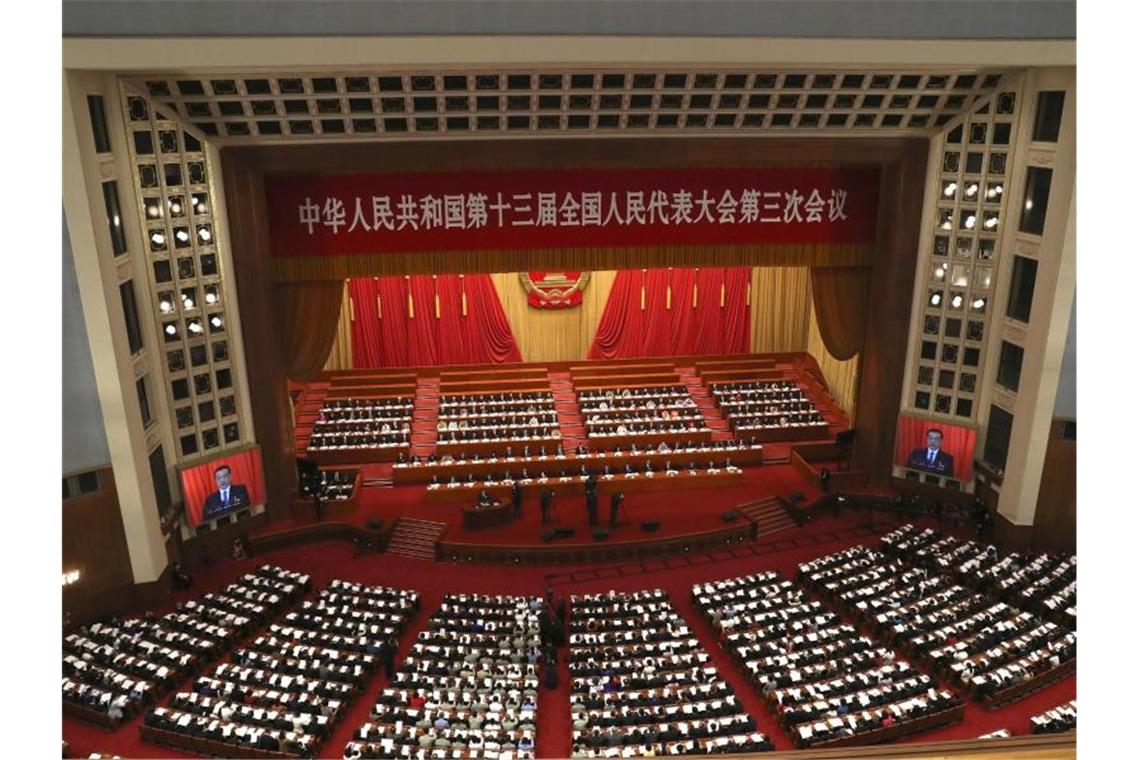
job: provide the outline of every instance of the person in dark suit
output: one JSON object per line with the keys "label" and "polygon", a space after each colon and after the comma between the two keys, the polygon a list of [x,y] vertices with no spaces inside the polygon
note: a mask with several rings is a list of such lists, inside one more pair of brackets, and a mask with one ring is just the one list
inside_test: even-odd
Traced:
{"label": "person in dark suit", "polygon": [[616,492],[611,496],[610,509],[610,528],[616,528],[618,520],[617,519],[618,513],[621,505],[624,500],[624,495],[620,492]]}
{"label": "person in dark suit", "polygon": [[935,427],[927,431],[927,447],[913,450],[907,460],[906,467],[933,473],[947,477],[954,477],[954,460],[953,456],[941,450],[943,432]]}
{"label": "person in dark suit", "polygon": [[591,490],[586,493],[586,502],[588,517],[588,524],[591,526],[597,526],[598,506],[598,495],[596,490]]}
{"label": "person in dark suit", "polygon": [[547,523],[549,519],[549,514],[552,504],[554,492],[552,489],[544,489],[540,496],[541,520],[543,524]]}
{"label": "person in dark suit", "polygon": [[229,465],[223,464],[216,468],[214,477],[218,490],[206,497],[204,508],[204,517],[207,518],[240,507],[247,507],[251,505],[251,500],[246,486],[239,484],[231,484],[232,471]]}
{"label": "person in dark suit", "polygon": [[512,487],[512,500],[513,514],[515,518],[520,517],[522,512],[523,492],[520,484],[516,481]]}

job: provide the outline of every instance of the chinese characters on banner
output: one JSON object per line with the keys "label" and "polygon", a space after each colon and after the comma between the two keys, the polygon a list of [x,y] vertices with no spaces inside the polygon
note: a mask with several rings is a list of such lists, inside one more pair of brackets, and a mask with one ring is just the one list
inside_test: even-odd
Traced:
{"label": "chinese characters on banner", "polygon": [[267,188],[274,256],[330,256],[437,250],[517,249],[668,244],[863,243],[873,242],[878,178],[875,170],[764,169],[610,170],[354,175],[268,178]]}

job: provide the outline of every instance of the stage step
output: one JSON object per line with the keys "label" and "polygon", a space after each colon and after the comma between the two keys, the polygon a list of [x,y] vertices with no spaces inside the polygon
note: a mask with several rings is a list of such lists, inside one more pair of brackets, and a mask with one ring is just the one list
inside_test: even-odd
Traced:
{"label": "stage step", "polygon": [[735,438],[730,424],[723,414],[706,386],[696,372],[695,368],[685,367],[675,367],[681,382],[687,386],[689,392],[709,429],[713,431],[712,436],[712,441],[731,440]]}
{"label": "stage step", "polygon": [[417,387],[413,410],[410,455],[415,456],[425,456],[435,453],[438,439],[438,429],[440,394],[439,390],[440,382],[438,378],[428,378],[420,377],[417,381]]}
{"label": "stage step", "polygon": [[564,452],[572,452],[576,447],[587,444],[587,434],[584,426],[573,383],[568,372],[548,372],[548,378],[555,403],[555,407],[561,435],[561,444]]}
{"label": "stage step", "polygon": [[402,517],[397,520],[387,546],[386,552],[400,556],[434,560],[436,555],[436,544],[448,527],[446,523]]}
{"label": "stage step", "polygon": [[796,523],[788,514],[782,502],[777,497],[770,497],[760,501],[738,507],[736,510],[756,526],[756,533],[758,537],[765,537],[797,527]]}

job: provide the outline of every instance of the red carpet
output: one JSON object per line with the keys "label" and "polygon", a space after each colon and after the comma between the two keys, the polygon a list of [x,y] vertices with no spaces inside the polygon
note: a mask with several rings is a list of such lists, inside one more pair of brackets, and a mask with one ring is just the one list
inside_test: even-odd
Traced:
{"label": "red carpet", "polygon": [[[401,644],[401,659],[446,592],[541,594],[547,583],[560,595],[661,587],[669,592],[674,604],[709,649],[724,678],[733,685],[740,700],[779,749],[791,749],[790,738],[778,729],[743,676],[713,644],[709,628],[690,603],[690,587],[697,582],[773,569],[792,577],[797,563],[860,543],[874,544],[878,537],[870,534],[863,515],[845,515],[839,518],[824,517],[805,529],[789,532],[778,540],[741,546],[729,551],[641,563],[580,567],[529,567],[522,571],[512,566],[470,566],[447,563],[431,563],[381,554],[355,559],[348,544],[332,543],[273,553],[240,562],[224,561],[199,572],[192,593],[171,596],[167,605],[216,589],[260,564],[271,563],[311,574],[318,589],[334,578],[415,589],[421,593],[421,612],[411,621]],[[964,723],[910,738],[907,742],[972,737],[1003,727],[1018,733],[1028,733],[1028,717],[1076,697],[1076,678],[1072,677],[1012,706],[991,713],[971,702]],[[111,734],[70,719],[63,719],[63,735],[78,757],[102,750],[128,757],[181,757],[186,756],[139,741],[139,717]],[[568,670],[564,664],[558,691],[540,690],[538,751],[541,757],[565,757],[570,749]],[[374,677],[320,753],[321,758],[339,758],[350,735],[365,720],[385,680],[382,673]]]}

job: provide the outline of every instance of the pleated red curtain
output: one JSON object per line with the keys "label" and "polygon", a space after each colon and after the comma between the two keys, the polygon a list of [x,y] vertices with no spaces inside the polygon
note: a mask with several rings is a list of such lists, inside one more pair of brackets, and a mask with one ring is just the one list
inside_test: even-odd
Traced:
{"label": "pleated red curtain", "polygon": [[380,286],[377,278],[356,278],[349,281],[349,294],[352,303],[351,318],[352,355],[355,366],[364,367],[376,367],[383,366],[382,357],[381,327],[379,305]]}
{"label": "pleated red curtain", "polygon": [[373,307],[373,314],[379,314],[374,332],[361,323],[362,310],[354,294],[353,363],[354,368],[367,368],[520,362],[522,357],[489,274],[365,278],[350,281],[350,292],[363,298],[379,296],[379,308]]}
{"label": "pleated red curtain", "polygon": [[681,268],[620,271],[617,275],[589,353],[590,359],[604,359],[677,355],[747,353],[750,347],[750,307],[746,296],[751,273],[747,267],[715,268],[702,269]]}
{"label": "pleated red curtain", "polygon": [[836,359],[843,361],[851,358],[862,350],[867,329],[868,297],[872,273],[868,267],[812,267],[811,272],[812,298],[821,337],[829,353]]}

